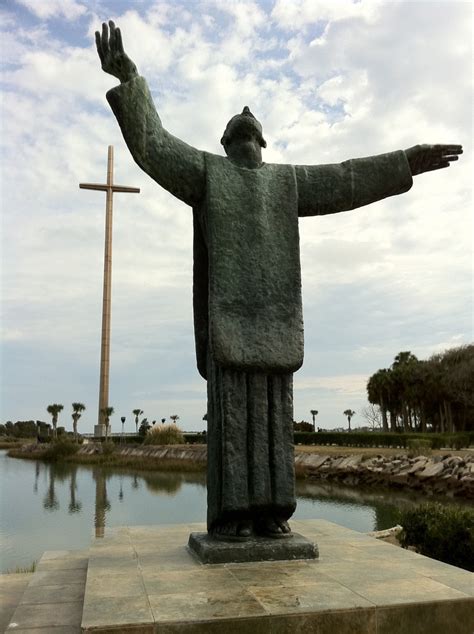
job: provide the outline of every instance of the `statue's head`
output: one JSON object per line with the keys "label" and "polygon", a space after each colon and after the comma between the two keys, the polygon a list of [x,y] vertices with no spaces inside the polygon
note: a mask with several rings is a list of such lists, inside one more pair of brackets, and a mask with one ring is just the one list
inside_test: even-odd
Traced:
{"label": "statue's head", "polygon": [[265,148],[267,144],[263,137],[263,131],[262,126],[246,105],[241,114],[237,114],[231,118],[227,125],[221,140],[221,143],[228,155],[228,148],[234,141],[256,141],[260,147]]}

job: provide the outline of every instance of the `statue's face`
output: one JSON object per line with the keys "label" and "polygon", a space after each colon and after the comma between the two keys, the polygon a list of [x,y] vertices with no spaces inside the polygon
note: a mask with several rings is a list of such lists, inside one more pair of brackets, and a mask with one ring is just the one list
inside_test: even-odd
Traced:
{"label": "statue's face", "polygon": [[221,142],[226,150],[228,145],[236,141],[245,142],[255,142],[261,147],[266,147],[266,143],[263,138],[262,133],[262,126],[246,105],[241,114],[235,115],[228,123]]}

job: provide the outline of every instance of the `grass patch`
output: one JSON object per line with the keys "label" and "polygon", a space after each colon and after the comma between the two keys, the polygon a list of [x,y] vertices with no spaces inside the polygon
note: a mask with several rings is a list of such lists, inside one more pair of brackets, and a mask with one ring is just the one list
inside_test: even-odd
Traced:
{"label": "grass patch", "polygon": [[146,456],[127,456],[116,453],[111,455],[97,454],[76,454],[65,459],[65,462],[88,465],[92,465],[96,464],[107,467],[120,467],[129,468],[138,471],[159,471],[182,472],[201,472],[206,470],[206,463],[189,460],[183,460],[163,459]]}
{"label": "grass patch", "polygon": [[29,444],[35,441],[37,439],[29,438],[2,438],[0,441],[0,449],[8,449],[24,445],[25,444]]}
{"label": "grass patch", "polygon": [[79,449],[79,445],[69,440],[57,440],[59,441],[49,444],[41,456],[43,460],[54,461],[62,460],[72,455],[76,454]]}
{"label": "grass patch", "polygon": [[144,442],[145,445],[179,445],[185,443],[185,438],[180,428],[175,424],[168,424],[166,425],[155,425],[150,429],[145,437]]}
{"label": "grass patch", "polygon": [[414,439],[407,441],[407,453],[408,457],[414,457],[423,456],[427,457],[431,456],[432,452],[432,444],[430,440],[424,439]]}
{"label": "grass patch", "polygon": [[22,574],[33,573],[37,570],[38,561],[34,560],[30,565],[25,567],[19,566],[13,569],[8,569],[5,574]]}

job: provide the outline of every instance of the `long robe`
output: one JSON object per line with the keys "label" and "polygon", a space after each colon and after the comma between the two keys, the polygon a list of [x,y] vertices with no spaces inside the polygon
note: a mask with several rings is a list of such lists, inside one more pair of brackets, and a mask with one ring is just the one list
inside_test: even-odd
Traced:
{"label": "long robe", "polygon": [[107,96],[134,159],[142,169],[172,194],[192,207],[194,220],[194,276],[193,299],[197,364],[200,373],[208,382],[208,528],[230,519],[257,518],[263,514],[272,514],[286,520],[295,509],[292,431],[292,375],[303,363],[303,329],[299,248],[298,216],[322,215],[353,209],[411,189],[412,177],[405,153],[400,151],[328,165],[304,166],[264,164],[255,169],[240,168],[227,158],[198,150],[177,139],[163,128],[144,78],[137,77],[107,92]]}

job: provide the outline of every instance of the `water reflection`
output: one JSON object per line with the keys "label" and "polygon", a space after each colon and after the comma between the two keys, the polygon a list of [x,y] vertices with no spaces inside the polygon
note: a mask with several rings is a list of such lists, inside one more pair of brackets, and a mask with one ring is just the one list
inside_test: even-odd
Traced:
{"label": "water reflection", "polygon": [[36,462],[35,467],[35,478],[34,483],[33,490],[35,494],[38,492],[38,483],[40,472],[40,463],[38,462]]}
{"label": "water reflection", "polygon": [[103,537],[104,535],[106,523],[106,513],[111,510],[111,505],[107,495],[107,479],[102,469],[98,468],[93,468],[93,478],[95,481],[95,509],[94,518],[95,536],[96,538]]}
{"label": "water reflection", "polygon": [[147,488],[150,491],[167,495],[173,497],[177,495],[185,481],[184,474],[173,472],[154,472],[144,476],[144,480]]}
{"label": "water reflection", "polygon": [[49,479],[48,488],[45,496],[43,502],[43,507],[49,511],[53,511],[59,509],[59,502],[57,498],[55,487],[56,478],[54,472],[51,468],[49,471]]}
{"label": "water reflection", "polygon": [[394,502],[394,498],[385,491],[376,491],[351,487],[335,486],[327,482],[323,483],[305,480],[297,482],[297,494],[298,500],[317,501],[324,505],[330,504],[336,506],[340,509],[346,509],[348,513],[353,513],[357,510],[361,511],[365,510],[373,516],[373,530],[382,530],[399,523],[399,516],[400,510],[414,504],[414,497],[399,495]]}
{"label": "water reflection", "polygon": [[95,485],[94,506],[94,516],[93,520],[96,537],[103,537],[107,523],[107,517],[113,507],[108,492],[108,480],[118,481],[117,499],[122,504],[126,499],[126,482],[130,482],[131,490],[135,494],[141,487],[141,483],[145,483],[145,489],[151,493],[173,498],[179,494],[185,484],[197,485],[205,489],[205,479],[203,474],[196,474],[169,472],[144,472],[139,474],[135,473],[113,471],[99,466],[87,467],[64,463],[42,463],[37,461],[35,465],[33,493],[37,494],[40,487],[40,477],[42,470],[45,476],[47,484],[42,506],[47,512],[61,511],[60,499],[57,493],[58,483],[68,485],[60,488],[68,491],[69,498],[67,507],[69,514],[80,514],[83,509],[83,503],[79,496],[78,469],[89,473]]}
{"label": "water reflection", "polygon": [[[69,464],[36,462],[34,473],[33,493],[37,494],[40,488],[41,472],[44,472],[46,487],[42,507],[49,512],[61,511],[60,497],[57,492],[58,487],[63,497],[67,490],[69,499],[67,505],[68,514],[82,514],[84,505],[79,492],[78,472],[80,473],[83,492],[89,499],[91,490],[87,483],[90,478],[95,485],[95,494],[93,500],[93,521],[96,537],[103,537],[112,509],[112,500],[118,500],[125,510],[124,522],[134,523],[132,507],[139,501],[143,504],[150,505],[146,492],[162,499],[157,505],[157,515],[166,498],[174,498],[181,495],[183,487],[190,485],[205,489],[205,474],[170,472],[153,472],[133,473],[96,466],[86,467]],[[333,512],[335,519],[343,516],[354,517],[354,529],[360,521],[371,524],[364,530],[381,530],[399,523],[399,510],[420,502],[419,496],[397,493],[396,497],[385,490],[371,490],[335,485],[308,480],[297,482],[298,509],[295,518],[313,517],[330,517]],[[174,521],[169,515],[158,519],[162,521]],[[109,482],[113,488],[113,494],[109,496],[108,487]],[[343,522],[350,527],[350,522]],[[130,495],[127,500],[127,489]],[[141,484],[145,485],[141,492]],[[184,497],[190,496],[188,491]]]}
{"label": "water reflection", "polygon": [[78,467],[74,466],[71,472],[70,484],[69,488],[70,494],[70,499],[68,509],[70,514],[80,512],[82,508],[82,502],[76,498],[77,482],[77,468]]}

